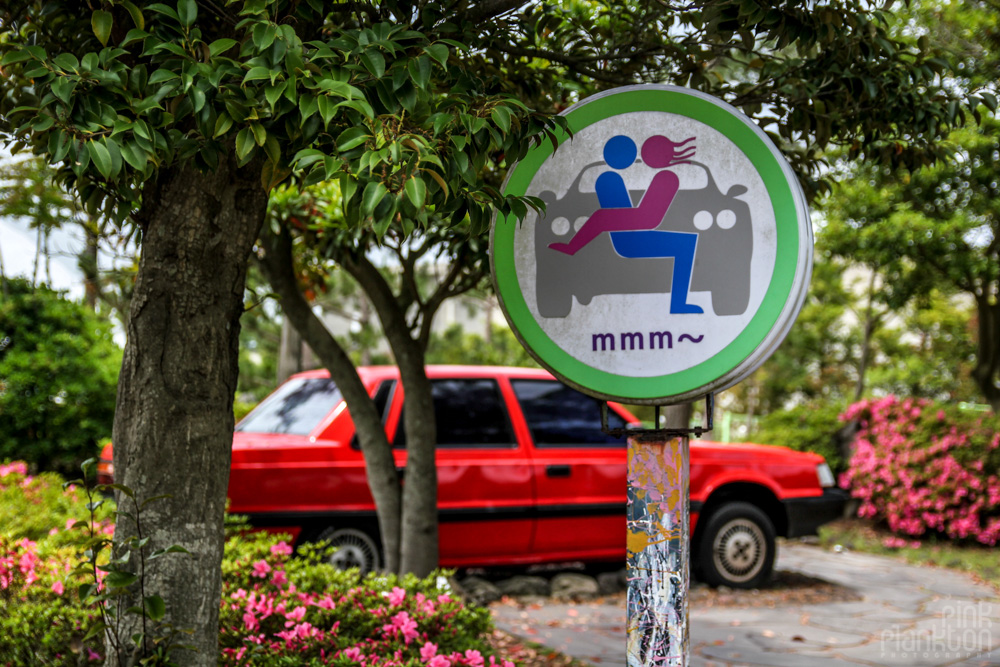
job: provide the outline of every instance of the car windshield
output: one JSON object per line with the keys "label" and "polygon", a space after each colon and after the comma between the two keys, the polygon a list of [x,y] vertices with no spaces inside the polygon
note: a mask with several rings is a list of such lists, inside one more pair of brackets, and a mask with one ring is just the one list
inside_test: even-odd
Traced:
{"label": "car windshield", "polygon": [[309,434],[320,422],[342,399],[340,391],[332,380],[325,378],[298,378],[288,381],[253,410],[237,425],[236,431],[255,433],[274,433],[304,435]]}

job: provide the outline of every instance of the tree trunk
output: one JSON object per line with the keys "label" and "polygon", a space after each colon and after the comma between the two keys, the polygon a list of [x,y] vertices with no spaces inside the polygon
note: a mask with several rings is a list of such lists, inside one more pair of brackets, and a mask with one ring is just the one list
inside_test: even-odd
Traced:
{"label": "tree trunk", "polygon": [[424,356],[412,339],[405,344],[405,350],[401,350],[397,344],[393,346],[405,391],[405,423],[408,455],[406,469],[406,483],[403,490],[403,500],[401,560],[401,573],[412,572],[422,577],[431,573],[439,564],[436,457],[436,425],[431,386],[424,368]]}
{"label": "tree trunk", "polygon": [[[419,342],[410,336],[405,314],[384,278],[365,256],[353,258],[345,257],[340,263],[358,282],[372,302],[397,362],[405,392],[405,423],[407,446],[406,482],[403,488],[401,553],[400,572],[426,576],[438,566],[439,556],[437,503],[436,428],[431,387],[424,368],[424,350]],[[423,317],[432,317],[433,313],[425,313]]]}
{"label": "tree trunk", "polygon": [[992,302],[988,294],[976,295],[978,318],[978,333],[976,365],[972,373],[973,378],[985,399],[990,405],[994,413],[1000,412],[1000,387],[997,382],[1000,378],[1000,303]]}
{"label": "tree trunk", "polygon": [[[188,165],[167,169],[145,185],[138,221],[142,231],[142,251],[127,328],[127,341],[119,382],[114,429],[114,463],[118,482],[132,488],[138,502],[167,493],[141,510],[142,536],[152,538],[145,552],[178,544],[191,554],[172,554],[144,563],[145,576],[124,599],[121,609],[139,603],[138,595],[160,594],[166,602],[166,621],[193,634],[180,636],[175,642],[191,646],[174,654],[176,661],[185,665],[215,665],[218,661],[218,626],[224,534],[223,527],[234,424],[233,403],[237,382],[239,334],[248,259],[266,211],[267,194],[260,187],[260,164],[237,168],[234,156],[222,160],[215,173],[202,173]],[[123,615],[117,634],[125,649],[118,657],[109,650],[108,665],[135,664],[144,648],[130,653],[131,636],[144,628],[136,615]],[[116,524],[115,545],[120,551],[137,530],[133,522],[123,517]],[[136,511],[130,500],[116,493],[121,510]],[[129,566],[138,572],[141,566],[134,554]]]}
{"label": "tree trunk", "polygon": [[873,315],[873,303],[876,277],[876,273],[872,271],[868,288],[868,298],[864,323],[863,336],[858,365],[858,375],[855,390],[855,402],[860,401],[864,394],[867,372],[871,354],[871,343],[879,318]]}
{"label": "tree trunk", "polygon": [[90,310],[96,311],[100,293],[98,267],[98,233],[93,223],[88,219],[82,226],[85,234],[85,245],[78,258],[78,265],[84,277],[85,302]]}
{"label": "tree trunk", "polygon": [[401,504],[400,482],[390,445],[386,437],[381,417],[348,356],[333,336],[314,313],[300,291],[293,272],[291,237],[285,228],[277,237],[266,230],[263,235],[265,254],[261,264],[272,287],[279,296],[283,312],[288,320],[312,349],[327,369],[343,395],[350,411],[365,461],[368,484],[375,502],[387,571],[398,572],[400,560]]}

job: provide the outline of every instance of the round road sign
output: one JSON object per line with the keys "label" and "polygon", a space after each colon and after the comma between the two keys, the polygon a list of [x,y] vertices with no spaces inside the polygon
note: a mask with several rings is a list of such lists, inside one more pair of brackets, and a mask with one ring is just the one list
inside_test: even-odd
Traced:
{"label": "round road sign", "polygon": [[510,169],[504,193],[535,196],[547,203],[543,215],[531,211],[524,220],[495,219],[491,233],[491,268],[500,303],[514,331],[536,359],[565,382],[600,398],[650,404],[680,403],[732,385],[757,368],[784,339],[804,300],[812,262],[812,233],[808,209],[794,173],[779,151],[755,124],[729,104],[699,92],[670,86],[644,85],[614,89],[588,98],[565,112],[573,137],[562,137],[557,151],[546,141]]}

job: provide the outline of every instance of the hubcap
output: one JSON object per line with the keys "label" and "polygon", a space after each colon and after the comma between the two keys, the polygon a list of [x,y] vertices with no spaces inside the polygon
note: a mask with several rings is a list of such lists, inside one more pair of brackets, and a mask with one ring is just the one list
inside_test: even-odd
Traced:
{"label": "hubcap", "polygon": [[738,518],[727,522],[717,534],[713,544],[713,560],[717,570],[729,580],[739,583],[748,581],[758,574],[763,566],[766,549],[765,537],[762,530],[756,523],[744,518]]}
{"label": "hubcap", "polygon": [[351,529],[337,531],[328,538],[330,545],[337,548],[329,557],[329,562],[339,569],[357,568],[364,574],[378,568],[378,559],[377,548],[370,538],[362,532]]}

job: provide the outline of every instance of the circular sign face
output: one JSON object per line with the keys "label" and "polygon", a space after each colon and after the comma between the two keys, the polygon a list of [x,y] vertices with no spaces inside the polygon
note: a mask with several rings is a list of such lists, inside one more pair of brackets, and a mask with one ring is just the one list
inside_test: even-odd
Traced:
{"label": "circular sign face", "polygon": [[548,141],[536,147],[508,173],[504,194],[537,196],[546,203],[543,215],[531,211],[524,220],[495,218],[491,234],[491,266],[496,290],[511,327],[535,358],[567,383],[600,398],[650,404],[681,403],[735,384],[770,356],[787,333],[805,298],[812,258],[812,230],[806,202],[792,169],[764,133],[738,110],[706,94],[670,86],[644,85],[620,88],[590,97],[565,112],[573,137],[561,137],[557,151]]}

